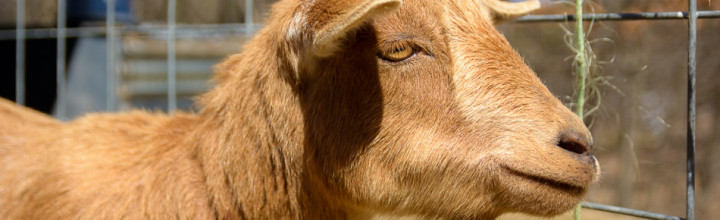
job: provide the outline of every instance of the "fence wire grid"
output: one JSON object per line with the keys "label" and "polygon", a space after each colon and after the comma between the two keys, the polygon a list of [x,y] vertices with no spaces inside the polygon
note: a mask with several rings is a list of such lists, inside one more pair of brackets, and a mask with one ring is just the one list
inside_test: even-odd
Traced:
{"label": "fence wire grid", "polygon": [[[135,33],[164,37],[168,41],[167,54],[167,101],[167,111],[172,112],[177,109],[176,49],[175,38],[179,36],[226,35],[241,35],[249,37],[263,26],[253,22],[253,0],[245,0],[245,22],[225,24],[176,24],[176,0],[168,0],[167,9],[167,25],[116,25],[116,0],[106,0],[106,19],[104,27],[80,27],[70,28],[66,27],[67,17],[67,0],[57,0],[57,28],[40,28],[26,29],[25,24],[26,0],[16,0],[16,30],[0,30],[0,40],[16,40],[16,67],[15,71],[16,101],[19,105],[25,105],[25,61],[25,39],[36,39],[55,38],[57,42],[56,78],[57,84],[55,114],[57,118],[66,119],[65,115],[67,91],[66,48],[66,39],[71,38],[96,37],[104,36],[108,45],[106,51],[106,111],[116,111],[117,85],[117,63],[122,61],[117,58],[117,37]],[[586,202],[582,202],[582,207],[597,210],[650,219],[678,220],[682,219],[695,220],[695,169],[695,118],[696,96],[696,45],[697,19],[720,19],[720,11],[697,11],[697,0],[688,0],[688,11],[663,12],[583,14],[583,19],[589,21],[615,21],[683,19],[688,21],[688,43],[687,122],[687,173],[686,218],[621,207]],[[558,14],[548,15],[529,15],[519,18],[515,22],[525,23],[540,22],[558,22],[575,21],[576,15]]]}

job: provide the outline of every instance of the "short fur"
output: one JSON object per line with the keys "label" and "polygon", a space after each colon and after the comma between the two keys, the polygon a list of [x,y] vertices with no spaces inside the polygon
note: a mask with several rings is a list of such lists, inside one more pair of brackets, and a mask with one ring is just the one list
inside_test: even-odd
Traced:
{"label": "short fur", "polygon": [[[109,114],[91,114],[66,123],[0,99],[0,219],[332,219],[412,216],[417,218],[492,219],[506,212],[522,212],[549,217],[574,207],[597,176],[598,168],[591,152],[592,139],[584,123],[555,99],[492,25],[502,11],[476,0],[405,0],[402,4],[389,0],[284,0],[275,5],[267,26],[238,55],[231,56],[216,67],[216,87],[199,98],[200,112],[166,115],[141,111]],[[382,58],[399,48],[413,48],[413,55],[397,63]],[[334,29],[331,40],[315,40]]]}

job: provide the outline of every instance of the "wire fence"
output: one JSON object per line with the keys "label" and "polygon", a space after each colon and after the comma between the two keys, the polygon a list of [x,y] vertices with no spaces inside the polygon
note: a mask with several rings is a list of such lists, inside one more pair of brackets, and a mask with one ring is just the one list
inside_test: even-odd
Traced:
{"label": "wire fence", "polygon": [[[165,37],[168,43],[167,52],[167,89],[168,111],[173,113],[177,108],[176,46],[175,37],[182,36],[239,35],[250,36],[263,26],[253,22],[253,0],[245,0],[245,23],[188,25],[176,24],[176,0],[168,0],[167,9],[167,25],[116,25],[116,0],[107,0],[105,27],[89,27],[67,28],[66,0],[58,0],[57,28],[45,28],[25,29],[25,0],[17,0],[16,30],[0,30],[0,40],[16,40],[16,65],[15,69],[16,81],[16,102],[21,105],[25,105],[25,40],[52,38],[57,40],[56,76],[57,84],[57,104],[55,108],[57,117],[64,118],[65,114],[67,93],[66,70],[66,38],[94,37],[105,36],[107,44],[106,57],[107,61],[106,74],[106,111],[117,111],[116,102],[117,66],[118,61],[116,48],[117,37],[133,33]],[[583,19],[591,21],[606,20],[610,21],[688,19],[688,35],[687,130],[687,181],[686,218],[620,207],[584,202],[581,207],[592,209],[651,219],[666,219],[671,220],[686,219],[691,220],[695,219],[695,179],[694,175],[695,155],[696,61],[696,45],[697,19],[713,19],[720,18],[720,11],[697,11],[697,0],[689,0],[688,11],[649,13],[621,13],[583,14]],[[530,15],[517,19],[516,22],[556,22],[573,21],[577,18],[573,15]]]}
{"label": "wire fence", "polygon": [[[610,21],[647,20],[688,19],[688,66],[687,73],[688,77],[687,88],[687,139],[686,146],[687,150],[686,159],[687,164],[686,199],[686,218],[614,206],[605,205],[587,202],[582,202],[582,207],[585,208],[651,219],[670,220],[686,219],[691,220],[695,220],[695,167],[696,135],[695,127],[696,113],[696,61],[697,39],[697,19],[720,18],[720,11],[697,11],[697,0],[688,0],[688,12],[684,12],[680,11],[676,12],[644,13],[617,13],[589,14],[583,15],[583,19],[591,21],[597,21],[606,20]],[[529,15],[516,20],[519,22],[553,22],[572,21],[576,20],[576,16],[572,15]]]}

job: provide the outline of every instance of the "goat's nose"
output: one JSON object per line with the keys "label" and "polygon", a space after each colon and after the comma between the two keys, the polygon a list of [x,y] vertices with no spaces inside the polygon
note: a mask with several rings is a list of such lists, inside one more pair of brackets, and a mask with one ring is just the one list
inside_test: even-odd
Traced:
{"label": "goat's nose", "polygon": [[569,130],[561,133],[558,137],[556,145],[559,147],[571,152],[582,155],[583,154],[590,154],[592,147],[591,138],[583,134],[573,130]]}

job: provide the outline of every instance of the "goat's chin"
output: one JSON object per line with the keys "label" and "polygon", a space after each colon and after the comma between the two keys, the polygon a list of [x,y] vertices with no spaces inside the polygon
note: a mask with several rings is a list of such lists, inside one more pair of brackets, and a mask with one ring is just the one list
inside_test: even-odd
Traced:
{"label": "goat's chin", "polygon": [[[498,176],[500,191],[500,198],[496,200],[501,202],[500,208],[508,212],[521,212],[534,215],[549,216],[560,214],[571,209],[582,199],[590,185],[597,180],[599,168],[594,157],[590,153],[580,154],[574,153],[555,146],[545,146],[537,148],[517,147],[509,151],[502,151],[493,158],[498,166]],[[538,149],[528,154],[527,149]]]}
{"label": "goat's chin", "polygon": [[587,185],[580,186],[557,181],[539,176],[528,174],[505,167],[504,166],[499,179],[504,182],[503,186],[505,188],[499,199],[503,204],[499,205],[504,208],[509,212],[520,212],[533,215],[546,216],[554,216],[565,212],[571,209],[578,204],[587,191]]}

